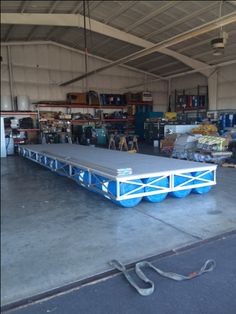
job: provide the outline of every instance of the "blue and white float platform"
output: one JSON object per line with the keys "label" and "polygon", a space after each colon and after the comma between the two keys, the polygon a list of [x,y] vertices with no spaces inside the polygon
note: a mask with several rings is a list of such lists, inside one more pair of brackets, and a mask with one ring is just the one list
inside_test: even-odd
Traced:
{"label": "blue and white float platform", "polygon": [[200,194],[207,193],[216,182],[216,165],[212,164],[194,162],[141,154],[130,154],[125,152],[72,144],[40,144],[38,145],[23,145],[19,146],[19,154],[59,174],[73,179],[80,185],[92,191],[100,194],[117,204],[124,207],[132,207],[137,205],[143,200],[151,202],[159,202],[165,199],[168,194],[178,198],[183,198],[192,192]]}

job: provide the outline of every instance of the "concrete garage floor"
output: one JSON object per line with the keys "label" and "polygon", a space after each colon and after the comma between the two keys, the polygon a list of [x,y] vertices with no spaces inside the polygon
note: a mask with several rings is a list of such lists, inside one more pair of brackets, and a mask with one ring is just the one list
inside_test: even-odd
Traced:
{"label": "concrete garage floor", "polygon": [[184,199],[167,198],[162,204],[142,203],[134,208],[127,209],[118,207],[107,200],[78,186],[74,181],[57,175],[42,167],[28,160],[16,156],[2,159],[2,279],[2,305],[9,304],[94,275],[110,269],[108,261],[115,258],[125,263],[129,263],[170,250],[175,249],[236,229],[236,195],[235,191],[236,181],[236,170],[218,168],[217,175],[218,184],[206,195],[191,195]]}
{"label": "concrete garage floor", "polygon": [[[236,254],[236,233],[222,237],[221,239],[212,239],[203,244],[198,243],[173,255],[158,257],[151,260],[153,265],[166,271],[174,271],[183,274],[188,274],[194,270],[198,270],[209,257],[216,261],[216,266],[212,272],[206,273],[199,277],[186,281],[178,282],[162,277],[147,267],[143,270],[146,276],[154,282],[154,293],[146,297],[140,296],[137,292],[127,281],[121,273],[103,278],[99,281],[79,287],[52,297],[18,308],[10,312],[10,314],[40,314],[44,313],[63,314],[107,314],[155,314],[159,313],[164,314],[235,314],[236,304],[235,292],[236,290],[236,282],[235,278],[236,268],[235,258]],[[133,267],[129,271],[130,276],[135,279],[139,283]]]}

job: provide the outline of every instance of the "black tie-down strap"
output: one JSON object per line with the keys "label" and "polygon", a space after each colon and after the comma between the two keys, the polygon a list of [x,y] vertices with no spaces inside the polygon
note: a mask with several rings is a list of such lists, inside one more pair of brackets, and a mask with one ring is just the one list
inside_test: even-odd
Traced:
{"label": "black tie-down strap", "polygon": [[154,291],[154,282],[152,281],[147,277],[146,276],[142,270],[142,268],[147,267],[151,268],[155,271],[160,275],[167,278],[177,281],[189,280],[199,276],[203,274],[204,273],[212,271],[215,267],[217,263],[213,260],[207,260],[204,264],[199,271],[194,271],[187,275],[183,275],[171,272],[165,272],[151,264],[150,262],[145,261],[139,262],[135,264],[135,271],[138,277],[150,287],[146,288],[141,288],[137,285],[132,277],[129,273],[126,268],[123,264],[116,260],[113,260],[108,263],[112,266],[117,269],[123,273],[125,277],[132,286],[136,289],[139,294],[143,296],[147,296],[151,295]]}

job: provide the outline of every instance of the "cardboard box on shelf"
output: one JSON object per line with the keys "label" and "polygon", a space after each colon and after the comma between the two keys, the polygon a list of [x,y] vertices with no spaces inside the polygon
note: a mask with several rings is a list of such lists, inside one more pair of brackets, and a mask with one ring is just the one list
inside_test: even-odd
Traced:
{"label": "cardboard box on shelf", "polygon": [[57,112],[40,112],[40,119],[45,119],[50,120],[55,119],[58,114]]}
{"label": "cardboard box on shelf", "polygon": [[67,93],[67,100],[72,104],[86,104],[87,102],[87,93]]}
{"label": "cardboard box on shelf", "polygon": [[97,92],[93,91],[89,91],[87,94],[87,98],[89,106],[90,105],[100,105],[99,94]]}

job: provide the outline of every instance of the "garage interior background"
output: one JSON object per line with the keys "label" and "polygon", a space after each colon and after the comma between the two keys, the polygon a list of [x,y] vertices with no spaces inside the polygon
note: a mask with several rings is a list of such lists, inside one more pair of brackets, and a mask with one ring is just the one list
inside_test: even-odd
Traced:
{"label": "garage interior background", "polygon": [[[225,234],[235,233],[236,217],[235,205],[236,131],[236,1],[1,1],[1,145],[10,156],[2,159],[2,273],[2,303],[7,310],[55,293],[83,281],[111,270],[110,259],[118,259],[127,264],[173,251],[179,258],[184,247],[201,244],[204,249],[204,241],[225,241]],[[122,154],[132,163],[139,158],[144,160],[165,160],[165,162],[153,162],[163,171],[163,164],[173,167],[177,164],[188,165],[190,161],[162,158],[158,155],[201,162],[190,162],[196,167],[217,168],[217,184],[214,176],[209,181],[214,182],[211,193],[197,196],[190,186],[186,189],[188,197],[176,200],[171,193],[164,193],[164,202],[148,202],[141,197],[137,206],[130,208],[122,208],[98,194],[92,193],[78,185],[86,181],[85,172],[79,170],[78,179],[83,172],[83,180],[72,181],[15,154],[19,144],[37,144],[43,142],[43,136],[53,134],[48,140],[47,150],[62,149],[68,153],[68,147],[91,152],[100,150],[89,146],[91,141],[81,143],[89,147],[66,144],[75,128],[88,128],[92,126],[98,131],[122,132],[121,138],[131,134],[133,142],[138,131],[139,151],[145,155],[122,152],[101,150],[105,156],[117,155],[109,160],[112,167]],[[233,273],[235,265],[231,257],[234,253],[231,247],[221,243],[221,252],[216,255],[206,249],[204,256],[193,257],[196,266],[202,264],[202,258],[217,258],[217,270],[212,277],[203,276],[207,282],[198,289],[198,298],[190,290],[175,299],[182,301],[184,306],[195,304],[199,312],[208,313],[207,308],[221,314],[222,290],[227,291],[224,302],[235,312],[235,298],[230,297],[234,290],[229,280],[220,280],[218,275],[226,278],[225,271]],[[110,103],[104,105],[101,100],[99,104],[86,103],[87,91],[94,91],[101,95],[107,94]],[[142,313],[151,313],[156,308],[150,301],[140,307]],[[213,49],[212,41],[223,37],[224,49]],[[125,103],[120,100],[113,104],[110,100],[124,95],[136,98]],[[20,149],[27,158],[32,155],[23,152],[42,145],[20,145]],[[78,93],[82,101],[71,103],[67,93]],[[57,164],[40,157],[39,160],[51,169]],[[160,43],[168,45],[149,53],[148,49]],[[106,163],[106,158],[93,154],[93,161]],[[142,96],[144,92],[150,92],[152,100],[135,99]],[[105,133],[105,142],[99,146],[107,147],[112,134]],[[185,96],[197,100],[187,106]],[[175,179],[165,179],[166,184],[175,184]],[[207,103],[200,104],[200,96],[204,96]],[[218,300],[208,304],[199,300]],[[135,57],[134,53],[143,53],[139,59]],[[173,304],[163,298],[165,306]],[[192,272],[192,259],[187,262]],[[143,163],[148,168],[147,173],[152,162]],[[104,193],[104,181],[99,187]],[[104,133],[97,133],[103,141]],[[43,306],[44,302],[39,302],[34,306]],[[144,119],[138,121],[140,112]],[[79,76],[75,82],[67,82]],[[184,41],[186,32],[190,36]],[[90,306],[93,298],[85,305]],[[97,285],[89,285],[96,290]],[[83,287],[75,293],[83,292]],[[88,74],[96,69],[92,76]],[[178,266],[187,266],[181,262]]]}
{"label": "garage interior background", "polygon": [[[2,46],[1,50],[2,62],[1,73],[2,95],[10,95],[11,85],[13,96],[24,95],[29,96],[31,102],[43,100],[65,100],[67,92],[80,91],[85,91],[85,79],[64,87],[58,85],[84,72],[84,46],[82,22],[83,2],[71,1],[35,1],[31,3],[26,1],[2,1],[2,25],[1,36]],[[96,74],[88,78],[87,86],[92,90],[96,90],[100,93],[123,93],[129,91],[135,92],[145,89],[151,91],[153,95],[154,111],[167,111],[169,102],[168,95],[173,94],[175,89],[183,89],[194,88],[198,85],[208,85],[209,91],[209,109],[234,109],[236,93],[235,59],[236,51],[236,34],[234,24],[229,24],[222,28],[229,36],[223,56],[213,56],[210,44],[211,40],[219,35],[219,28],[165,49],[167,53],[156,52],[126,63],[125,66],[117,66]],[[87,20],[88,36],[88,71],[101,67],[112,61],[117,60],[142,49],[217,18],[219,18],[219,2],[206,1],[162,2],[157,3],[151,2],[128,1],[124,4],[118,1],[90,1],[89,14],[91,18]],[[224,1],[222,7],[222,16],[232,13],[236,9],[234,1]],[[77,18],[71,22],[60,22],[60,14],[65,14],[66,19],[72,14]],[[11,66],[11,73],[9,76],[9,62]],[[99,26],[93,23],[99,21]]]}

